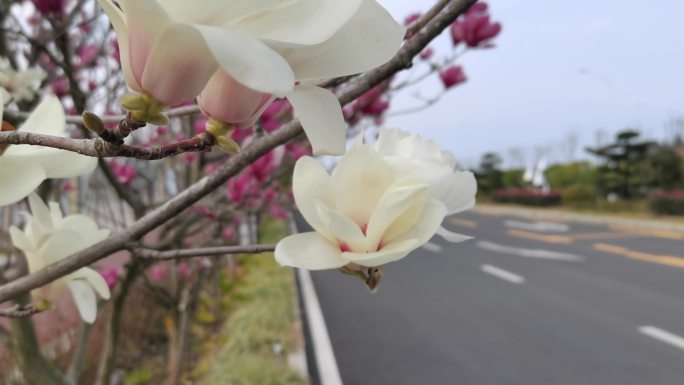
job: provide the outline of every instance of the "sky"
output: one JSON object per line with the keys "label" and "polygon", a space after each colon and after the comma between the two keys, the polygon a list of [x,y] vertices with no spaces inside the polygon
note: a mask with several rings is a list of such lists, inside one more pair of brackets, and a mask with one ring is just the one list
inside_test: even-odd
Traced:
{"label": "sky", "polygon": [[[418,132],[451,150],[464,166],[475,167],[482,152],[496,151],[512,166],[534,161],[542,153],[552,162],[587,157],[583,150],[584,146],[608,142],[621,128],[637,128],[647,137],[661,139],[667,136],[666,125],[674,119],[684,118],[684,24],[680,21],[684,12],[684,0],[652,0],[647,2],[634,0],[489,0],[492,19],[502,22],[503,31],[495,40],[496,48],[468,51],[456,61],[464,67],[468,81],[445,94],[436,104],[418,113],[390,116],[384,125]],[[399,22],[412,12],[428,9],[435,0],[379,0]],[[397,112],[420,104],[411,90],[397,96],[392,103],[392,109]],[[434,77],[417,87],[422,97],[439,94],[442,84]],[[443,33],[433,45],[437,52],[450,52],[452,43],[448,35]],[[574,136],[579,140],[573,155],[567,139]],[[512,155],[515,148],[520,155]]]}

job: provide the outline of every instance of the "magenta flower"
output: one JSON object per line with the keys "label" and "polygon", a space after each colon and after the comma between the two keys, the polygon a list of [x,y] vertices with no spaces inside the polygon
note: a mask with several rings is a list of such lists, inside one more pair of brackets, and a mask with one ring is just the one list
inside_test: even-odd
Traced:
{"label": "magenta flower", "polygon": [[486,3],[476,3],[461,17],[454,22],[451,27],[451,35],[454,46],[463,42],[469,47],[474,48],[490,46],[488,42],[500,33],[502,28],[500,22],[491,23],[488,11],[488,7]]}
{"label": "magenta flower", "polygon": [[445,88],[448,89],[462,83],[466,81],[467,79],[465,75],[461,66],[451,66],[439,72],[440,78]]}
{"label": "magenta flower", "polygon": [[60,15],[63,13],[65,4],[64,5],[64,0],[31,0],[36,8],[42,15],[46,15],[50,14],[55,15]]}
{"label": "magenta flower", "polygon": [[157,264],[149,268],[148,272],[149,278],[155,281],[159,281],[165,278],[167,273],[167,268],[166,266],[161,264]]}
{"label": "magenta flower", "polygon": [[118,284],[119,277],[122,272],[122,267],[104,267],[99,272],[102,276],[110,290],[111,290]]}
{"label": "magenta flower", "polygon": [[191,273],[190,269],[190,265],[186,262],[181,262],[176,266],[178,276],[183,279],[185,279],[189,278]]}
{"label": "magenta flower", "polygon": [[234,239],[236,235],[236,234],[235,230],[231,227],[226,227],[222,233],[222,237],[225,241],[229,241]]}

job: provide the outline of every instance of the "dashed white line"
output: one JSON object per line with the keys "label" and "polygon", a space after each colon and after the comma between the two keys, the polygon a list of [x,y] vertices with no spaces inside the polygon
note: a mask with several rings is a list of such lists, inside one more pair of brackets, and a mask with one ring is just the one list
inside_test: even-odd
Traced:
{"label": "dashed white line", "polygon": [[639,332],[645,335],[678,348],[684,350],[684,338],[677,335],[656,327],[652,326],[639,326]]}
{"label": "dashed white line", "polygon": [[478,241],[476,244],[479,248],[492,251],[529,258],[534,258],[577,262],[585,260],[585,258],[578,255],[553,251],[540,249],[528,249],[502,245],[487,241]]}
{"label": "dashed white line", "polygon": [[525,230],[540,232],[544,233],[555,232],[569,232],[569,226],[565,224],[554,223],[550,222],[532,222],[534,223],[509,220],[504,221],[504,226],[518,229]]}
{"label": "dashed white line", "polygon": [[304,305],[311,335],[314,353],[320,379],[321,385],[343,385],[337,364],[334,353],[325,322],[310,274],[308,270],[299,269],[298,272],[300,280]]}
{"label": "dashed white line", "polygon": [[525,278],[521,276],[505,270],[494,266],[485,264],[480,267],[482,271],[489,274],[506,281],[516,284],[520,284],[525,282]]}
{"label": "dashed white line", "polygon": [[442,250],[443,249],[441,245],[434,243],[430,242],[426,242],[422,247],[427,250],[436,253],[440,253]]}

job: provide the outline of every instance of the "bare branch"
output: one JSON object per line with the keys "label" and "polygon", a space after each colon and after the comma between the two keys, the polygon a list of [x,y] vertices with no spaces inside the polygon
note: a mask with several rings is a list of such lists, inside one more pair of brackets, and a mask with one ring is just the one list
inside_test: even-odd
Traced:
{"label": "bare branch", "polygon": [[[92,263],[114,252],[124,249],[127,244],[140,238],[168,220],[178,215],[193,204],[219,187],[249,164],[274,148],[300,135],[303,131],[300,123],[296,119],[270,134],[256,139],[239,154],[232,157],[216,171],[212,174],[204,177],[197,182],[156,209],[150,212],[123,231],[112,235],[107,239],[84,250],[34,273],[15,280],[0,287],[0,303],[8,300],[22,293],[41,286],[51,281]],[[408,41],[402,47],[392,59],[385,64],[355,79],[338,97],[342,105],[347,104],[371,88],[403,69],[410,67],[413,57],[417,55],[438,35],[477,0],[451,0],[448,5]]]}
{"label": "bare branch", "polygon": [[12,307],[0,309],[0,317],[14,318],[18,318],[27,317],[35,314],[41,312],[41,310],[37,309],[34,305],[30,304],[30,305],[23,306],[17,305]]}
{"label": "bare branch", "polygon": [[[164,114],[170,118],[199,113],[200,111],[198,104],[189,106],[178,107],[165,111]],[[105,124],[117,123],[127,117],[124,113],[119,115],[112,115],[102,116],[101,119]],[[16,119],[25,120],[30,116],[30,112],[6,110],[4,113],[9,116]],[[66,123],[81,125],[83,124],[83,119],[81,115],[66,115]]]}
{"label": "bare branch", "polygon": [[160,251],[142,248],[132,248],[131,251],[134,255],[141,258],[157,260],[165,260],[187,258],[210,256],[220,256],[228,254],[255,254],[267,252],[273,252],[275,249],[275,245],[261,244],[256,245],[234,246],[211,247],[201,248],[182,249],[166,251]]}

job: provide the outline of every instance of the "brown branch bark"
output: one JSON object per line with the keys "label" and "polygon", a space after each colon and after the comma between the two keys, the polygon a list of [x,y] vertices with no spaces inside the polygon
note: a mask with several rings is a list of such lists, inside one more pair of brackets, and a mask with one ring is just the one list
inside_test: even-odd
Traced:
{"label": "brown branch bark", "polygon": [[209,256],[220,256],[228,254],[255,254],[267,252],[271,252],[275,250],[275,245],[258,244],[256,245],[232,246],[210,247],[172,250],[168,251],[160,251],[142,248],[134,248],[131,250],[134,255],[141,258],[155,260],[166,260]]}
{"label": "brown branch bark", "polygon": [[[206,176],[155,210],[150,212],[123,231],[115,234],[101,242],[32,274],[0,286],[0,303],[27,291],[41,286],[81,267],[86,266],[116,251],[122,250],[128,244],[139,239],[147,233],[175,216],[223,184],[230,178],[238,173],[250,163],[274,148],[300,135],[303,131],[299,122],[295,120],[277,130],[270,135],[266,135],[255,140],[239,154],[231,158],[211,175]],[[347,104],[374,86],[403,69],[410,67],[413,57],[417,55],[437,36],[477,0],[451,0],[447,6],[440,12],[422,29],[409,39],[389,62],[355,79],[338,97],[342,105]]]}

